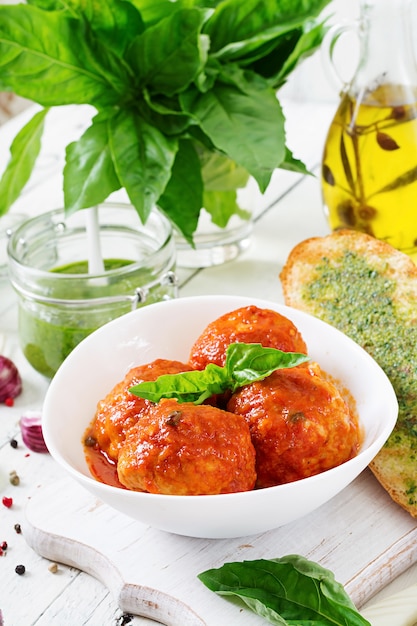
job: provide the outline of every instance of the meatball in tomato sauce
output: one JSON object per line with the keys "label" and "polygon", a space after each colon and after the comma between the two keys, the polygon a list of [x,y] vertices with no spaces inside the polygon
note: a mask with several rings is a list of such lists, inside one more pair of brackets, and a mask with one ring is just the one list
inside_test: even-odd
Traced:
{"label": "meatball in tomato sauce", "polygon": [[234,393],[226,406],[229,411],[241,416],[248,424],[256,452],[257,488],[264,488],[305,478],[319,473],[341,464],[356,455],[360,442],[360,436],[357,419],[351,412],[347,404],[335,386],[323,376],[318,364],[313,363],[286,369],[277,370],[264,380],[247,385]]}
{"label": "meatball in tomato sauce", "polygon": [[248,425],[240,416],[231,414],[210,405],[196,405],[189,403],[180,403],[172,399],[164,399],[152,407],[128,432],[124,443],[119,452],[117,469],[120,482],[129,489],[161,494],[190,495],[219,494],[252,490],[256,481],[255,466],[255,452],[251,439]]}
{"label": "meatball in tomato sauce", "polygon": [[220,317],[208,325],[192,346],[189,361],[193,368],[202,370],[210,363],[214,363],[220,366],[224,365],[227,347],[233,343],[258,343],[266,347],[271,347],[287,352],[296,352],[307,354],[307,347],[299,331],[292,321],[279,313],[272,310],[260,308],[252,305],[235,310]]}
{"label": "meatball in tomato sauce", "polygon": [[100,449],[113,460],[117,460],[120,447],[123,443],[127,432],[138,420],[141,416],[147,412],[152,404],[150,401],[136,396],[129,391],[131,387],[145,381],[155,381],[159,376],[167,374],[175,374],[191,370],[190,366],[179,361],[157,359],[149,363],[132,368],[126,375],[123,380],[116,384],[112,390],[98,403],[94,418],[88,434],[96,441]]}

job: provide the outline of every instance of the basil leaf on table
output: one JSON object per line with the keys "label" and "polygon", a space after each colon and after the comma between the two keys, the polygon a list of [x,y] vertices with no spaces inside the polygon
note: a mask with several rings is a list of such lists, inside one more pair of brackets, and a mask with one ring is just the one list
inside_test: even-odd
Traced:
{"label": "basil leaf on table", "polygon": [[259,344],[234,343],[227,347],[225,365],[222,367],[215,364],[208,364],[204,370],[198,371],[190,371],[178,374],[169,374],[158,377],[156,381],[139,383],[128,390],[133,394],[156,403],[163,398],[175,398],[182,402],[192,402],[199,405],[211,396],[223,393],[228,390],[234,391],[245,385],[265,378],[278,369],[294,367],[309,360],[308,356],[300,353],[286,352],[272,348],[267,348]]}
{"label": "basil leaf on table", "polygon": [[371,626],[367,620],[361,616],[342,585],[336,581],[333,573],[319,564],[298,555],[288,555],[283,557],[269,560],[265,559],[228,563],[217,569],[210,569],[197,576],[206,587],[220,595],[238,597],[255,613],[265,618],[269,622],[278,626]]}

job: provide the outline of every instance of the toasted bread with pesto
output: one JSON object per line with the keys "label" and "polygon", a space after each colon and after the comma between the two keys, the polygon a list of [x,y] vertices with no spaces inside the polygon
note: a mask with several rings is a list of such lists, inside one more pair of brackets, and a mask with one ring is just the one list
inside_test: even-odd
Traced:
{"label": "toasted bread with pesto", "polygon": [[314,315],[338,328],[369,352],[386,373],[396,393],[399,405],[399,415],[395,428],[385,445],[372,462],[370,468],[392,499],[417,518],[417,267],[408,256],[396,250],[387,243],[361,233],[349,230],[341,230],[327,236],[311,238],[300,243],[292,250],[280,275],[286,304]]}

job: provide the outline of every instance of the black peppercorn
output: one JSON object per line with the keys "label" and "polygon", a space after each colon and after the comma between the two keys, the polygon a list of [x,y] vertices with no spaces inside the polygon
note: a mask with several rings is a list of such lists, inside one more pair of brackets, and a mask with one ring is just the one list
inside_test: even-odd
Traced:
{"label": "black peppercorn", "polygon": [[14,525],[14,529],[17,534],[21,534],[22,530],[21,529],[21,525],[17,523],[17,524]]}
{"label": "black peppercorn", "polygon": [[15,567],[15,572],[19,575],[23,575],[25,573],[26,569],[24,565],[22,564],[20,564]]}
{"label": "black peppercorn", "polygon": [[14,438],[10,440],[10,444],[12,448],[16,449],[18,447],[18,443],[16,439],[14,439]]}

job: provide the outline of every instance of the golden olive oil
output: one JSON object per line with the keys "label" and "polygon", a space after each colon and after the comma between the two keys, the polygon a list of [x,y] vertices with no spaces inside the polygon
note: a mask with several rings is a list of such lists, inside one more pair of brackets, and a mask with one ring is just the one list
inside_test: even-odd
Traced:
{"label": "golden olive oil", "polygon": [[324,201],[331,229],[352,228],[372,235],[411,255],[417,262],[417,92],[398,85],[383,85],[367,93],[359,102],[348,94],[344,94],[329,130],[324,149],[321,178]]}

